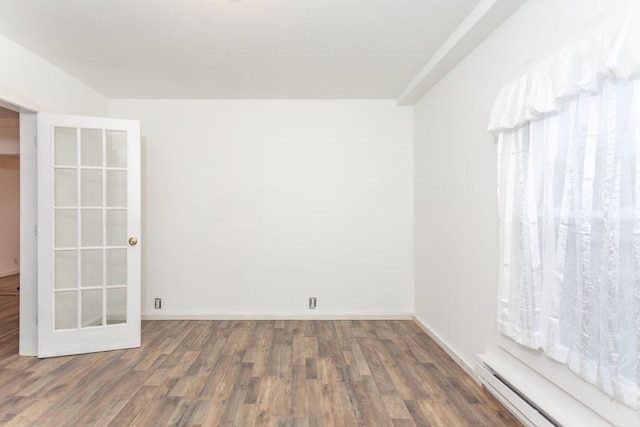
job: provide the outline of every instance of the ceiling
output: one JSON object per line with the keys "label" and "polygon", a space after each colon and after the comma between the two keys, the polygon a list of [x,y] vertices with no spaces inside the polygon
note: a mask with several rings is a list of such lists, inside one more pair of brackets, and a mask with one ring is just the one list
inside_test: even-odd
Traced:
{"label": "ceiling", "polygon": [[49,61],[109,98],[314,99],[395,99],[480,0],[0,0],[0,33]]}

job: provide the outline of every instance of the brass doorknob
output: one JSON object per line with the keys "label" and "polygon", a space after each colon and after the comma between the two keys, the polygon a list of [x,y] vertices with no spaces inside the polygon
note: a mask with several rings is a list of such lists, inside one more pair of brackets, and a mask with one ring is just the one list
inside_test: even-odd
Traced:
{"label": "brass doorknob", "polygon": [[130,237],[128,241],[131,246],[135,246],[136,245],[138,241],[136,237]]}

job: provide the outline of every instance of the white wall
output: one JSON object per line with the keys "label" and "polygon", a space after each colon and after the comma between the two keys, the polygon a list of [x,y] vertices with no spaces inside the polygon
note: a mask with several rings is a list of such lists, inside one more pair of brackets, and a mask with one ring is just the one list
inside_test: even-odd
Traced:
{"label": "white wall", "polygon": [[[301,317],[308,316],[411,315],[413,295],[412,238],[412,107],[396,107],[394,101],[294,101],[116,100],[111,102],[111,116],[141,120],[143,151],[143,314],[182,317],[229,315]],[[309,311],[307,304],[310,296],[318,297],[318,309]],[[163,310],[153,310],[154,297],[162,298]]]}
{"label": "white wall", "polygon": [[20,199],[19,195],[20,161],[19,157],[6,157],[0,156],[0,277],[18,273],[19,267],[20,236],[19,231],[20,211],[19,207]]}
{"label": "white wall", "polygon": [[108,111],[108,103],[106,98],[68,74],[4,36],[0,35],[0,54],[2,58],[2,65],[0,69],[0,99],[17,106],[39,112],[47,112],[88,115],[106,115]]}
{"label": "white wall", "polygon": [[[616,2],[609,0],[529,0],[419,101],[415,108],[415,260],[415,312],[420,321],[444,342],[468,365],[473,365],[476,354],[485,353],[507,360],[517,368],[518,376],[530,375],[533,371],[509,356],[499,344],[496,319],[497,291],[498,241],[496,186],[496,146],[492,137],[486,130],[492,103],[500,87],[521,72],[536,59],[552,53],[559,44]],[[536,355],[526,355],[520,349],[511,349],[537,370],[561,383],[587,405],[603,413],[617,424],[640,423],[637,413],[612,402],[593,387],[579,380],[565,369]],[[559,400],[551,411],[561,418],[562,406],[569,407]],[[554,391],[547,382],[542,393],[548,395]],[[586,412],[593,426],[599,418]],[[578,417],[562,419],[576,426]]]}

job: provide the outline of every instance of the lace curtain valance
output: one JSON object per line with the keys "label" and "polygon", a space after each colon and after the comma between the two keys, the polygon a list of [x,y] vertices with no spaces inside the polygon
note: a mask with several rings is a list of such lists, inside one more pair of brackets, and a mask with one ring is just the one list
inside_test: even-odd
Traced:
{"label": "lace curtain valance", "polygon": [[512,129],[534,120],[542,118],[551,113],[558,112],[562,100],[580,93],[598,91],[604,79],[615,79],[619,78],[627,80],[640,76],[640,4],[631,4],[603,23],[592,28],[579,40],[566,47],[554,55],[540,62],[519,78],[504,86],[495,100],[489,123],[488,130],[495,134],[503,130]]}

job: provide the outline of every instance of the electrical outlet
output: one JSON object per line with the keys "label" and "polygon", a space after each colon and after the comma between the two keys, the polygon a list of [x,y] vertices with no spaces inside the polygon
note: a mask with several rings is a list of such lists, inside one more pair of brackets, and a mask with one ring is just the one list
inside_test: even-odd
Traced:
{"label": "electrical outlet", "polygon": [[315,297],[310,297],[309,300],[309,309],[315,309],[317,305],[317,298]]}
{"label": "electrical outlet", "polygon": [[162,303],[161,298],[155,298],[154,303],[154,308],[157,309],[161,309],[162,307]]}

